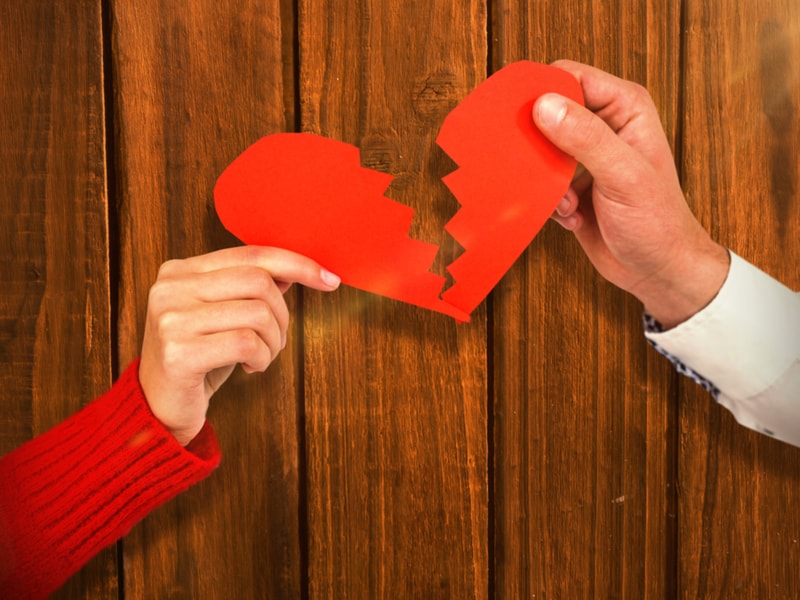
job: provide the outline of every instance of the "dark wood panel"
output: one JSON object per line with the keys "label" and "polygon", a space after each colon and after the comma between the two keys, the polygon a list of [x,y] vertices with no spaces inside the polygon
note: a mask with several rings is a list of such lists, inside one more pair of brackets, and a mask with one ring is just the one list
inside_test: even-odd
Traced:
{"label": "dark wood panel", "polygon": [[[448,317],[351,289],[343,289],[332,295],[309,293],[304,296],[306,426],[308,470],[309,598],[486,598],[488,593],[487,390],[485,308],[477,310],[471,323],[458,325]],[[441,231],[458,206],[439,179],[455,167],[433,143],[444,116],[486,75],[486,18],[483,2],[454,0],[431,3],[423,0],[395,3],[372,0],[358,3],[304,0],[300,1],[301,111],[303,129],[360,146],[362,164],[395,175],[387,195],[416,209],[412,236],[443,246],[433,270],[441,273],[457,250]]]}
{"label": "dark wood panel", "polygon": [[[155,1],[112,3],[118,207],[120,238],[120,362],[123,367],[138,353],[148,290],[162,260],[196,254],[236,243],[221,227],[214,213],[212,192],[216,177],[251,142],[292,125],[294,117],[293,92],[283,81],[293,73],[291,26],[281,16],[291,17],[291,6],[278,0],[166,3]],[[239,370],[212,401],[209,417],[219,435],[223,453],[222,465],[210,478],[148,518],[124,543],[126,597],[136,598],[300,597],[302,566],[299,518],[297,336],[291,336],[289,345],[264,376],[245,377]]]}
{"label": "dark wood panel", "polygon": [[[641,305],[598,277],[571,235],[550,223],[496,289],[494,309],[494,475],[496,596],[500,598],[547,597],[671,597],[674,591],[675,549],[674,377],[668,364],[648,349],[641,331]],[[523,58],[547,63],[561,57],[585,62],[647,86],[653,96],[674,146],[679,98],[679,3],[673,2],[651,4],[611,0],[547,3],[499,0],[493,4],[494,69]]]}
{"label": "dark wood panel", "polygon": [[[686,3],[686,75],[683,165],[685,187],[690,203],[717,240],[795,289],[800,289],[800,193],[798,187],[800,156],[800,4],[792,0],[765,0],[756,4],[727,0],[713,3],[691,0]],[[800,449],[776,442],[738,426],[731,415],[690,382],[681,382],[680,409],[680,486],[681,592],[686,597],[796,597],[800,586],[800,512]]]}
{"label": "dark wood panel", "polygon": [[[107,244],[107,203],[105,180],[102,32],[99,0],[86,0],[67,4],[44,1],[2,3],[0,10],[0,143],[0,288],[0,353],[0,453],[6,452],[71,415],[110,385],[111,374]],[[81,598],[116,598],[116,563],[113,549],[101,554],[67,584],[58,597]]]}

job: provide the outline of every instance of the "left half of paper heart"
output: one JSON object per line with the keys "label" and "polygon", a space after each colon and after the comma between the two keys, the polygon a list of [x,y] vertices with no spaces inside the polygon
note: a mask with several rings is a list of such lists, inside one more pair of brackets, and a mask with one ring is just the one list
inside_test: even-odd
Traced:
{"label": "left half of paper heart", "polygon": [[307,133],[279,133],[262,138],[248,148],[226,168],[217,181],[214,192],[216,209],[223,226],[246,244],[280,247],[309,257],[340,277],[347,285],[443,313],[462,321],[469,321],[469,315],[441,300],[440,295],[446,279],[429,271],[439,247],[408,237],[414,210],[383,195],[393,177],[361,166],[358,148],[349,144]]}

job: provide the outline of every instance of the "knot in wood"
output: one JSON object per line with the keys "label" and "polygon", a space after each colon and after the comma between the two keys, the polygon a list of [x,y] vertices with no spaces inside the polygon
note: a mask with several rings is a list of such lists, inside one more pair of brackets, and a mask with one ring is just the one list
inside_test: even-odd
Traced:
{"label": "knot in wood", "polygon": [[452,73],[444,72],[429,75],[416,83],[412,96],[412,101],[415,113],[424,121],[436,120],[451,111],[456,105],[461,96],[461,87]]}

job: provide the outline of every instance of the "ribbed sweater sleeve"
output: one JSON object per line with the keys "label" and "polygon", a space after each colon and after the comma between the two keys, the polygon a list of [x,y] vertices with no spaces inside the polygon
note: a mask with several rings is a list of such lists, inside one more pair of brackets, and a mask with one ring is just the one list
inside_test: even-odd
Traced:
{"label": "ribbed sweater sleeve", "polygon": [[137,360],[123,374],[110,390],[67,420],[0,459],[0,595],[4,598],[44,598],[59,587],[98,552],[129,532],[132,527],[154,509],[206,477],[219,464],[220,452],[216,437],[208,422],[188,448],[183,448],[151,413],[138,381],[138,364]]}

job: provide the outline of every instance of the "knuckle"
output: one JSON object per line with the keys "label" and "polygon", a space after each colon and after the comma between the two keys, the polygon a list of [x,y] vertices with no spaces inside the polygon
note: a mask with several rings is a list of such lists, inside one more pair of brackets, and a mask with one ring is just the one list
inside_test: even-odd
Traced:
{"label": "knuckle", "polygon": [[575,64],[573,61],[566,59],[557,59],[551,63],[550,62],[551,66],[558,67],[560,68],[565,66],[569,66]]}
{"label": "knuckle", "polygon": [[249,363],[252,368],[258,371],[263,372],[268,368],[272,361],[273,357],[270,351],[266,350],[259,355],[259,356],[255,358]]}
{"label": "knuckle", "polygon": [[169,338],[172,332],[180,329],[180,313],[173,310],[167,310],[159,313],[156,317],[155,323],[157,331],[162,338]]}
{"label": "knuckle", "polygon": [[244,263],[250,265],[257,265],[260,257],[262,248],[260,246],[246,245],[243,250],[244,256]]}
{"label": "knuckle", "polygon": [[174,340],[166,340],[162,346],[162,359],[165,370],[170,373],[173,373],[178,370],[181,366],[185,364],[185,359],[183,345]]}
{"label": "knuckle", "polygon": [[253,273],[251,281],[259,298],[267,298],[273,291],[275,284],[268,272],[260,268],[256,268]]}
{"label": "knuckle", "polygon": [[268,327],[273,325],[276,321],[276,317],[268,303],[263,300],[256,300],[254,306],[254,315],[258,324],[263,327]]}
{"label": "knuckle", "polygon": [[151,287],[148,294],[148,305],[152,307],[156,307],[161,305],[163,301],[167,296],[166,289],[167,287],[162,280],[157,280]]}
{"label": "knuckle", "polygon": [[157,279],[165,279],[171,277],[179,268],[181,261],[180,259],[173,259],[163,262],[158,270]]}
{"label": "knuckle", "polygon": [[157,324],[161,319],[166,310],[169,302],[170,294],[169,287],[162,282],[156,282],[150,289],[148,293],[147,312],[147,319],[152,322]]}
{"label": "knuckle", "polygon": [[648,90],[643,85],[634,82],[630,82],[630,88],[626,95],[629,103],[628,110],[631,114],[657,114],[657,110],[654,102]]}
{"label": "knuckle", "polygon": [[630,95],[637,105],[643,105],[652,103],[652,99],[648,90],[642,85],[638,83],[632,82],[631,87]]}
{"label": "knuckle", "polygon": [[245,263],[250,265],[257,266],[263,265],[269,263],[274,253],[274,249],[270,247],[250,245],[247,245],[245,252]]}
{"label": "knuckle", "polygon": [[[246,357],[255,356],[258,350],[260,343],[258,335],[251,329],[243,329],[237,331],[235,342],[237,354],[241,357]],[[239,362],[245,362],[244,360]]]}

